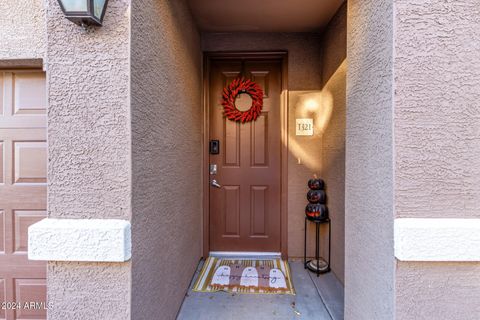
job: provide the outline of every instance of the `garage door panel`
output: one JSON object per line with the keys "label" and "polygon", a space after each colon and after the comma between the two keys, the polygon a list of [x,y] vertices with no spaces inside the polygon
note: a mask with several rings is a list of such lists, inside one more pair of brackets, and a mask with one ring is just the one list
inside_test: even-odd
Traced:
{"label": "garage door panel", "polygon": [[[0,268],[1,268],[10,264],[13,257],[10,255],[13,253],[12,248],[12,236],[11,227],[12,223],[11,214],[11,210],[8,205],[4,205],[4,208],[2,209],[3,215],[3,232],[4,248],[3,252],[0,256]],[[2,273],[0,276],[4,274]]]}
{"label": "garage door panel", "polygon": [[[0,302],[6,301],[6,295],[5,297],[6,290],[5,283],[5,279],[1,278],[0,279]],[[0,320],[4,320],[6,316],[5,314],[5,310],[2,308],[0,308]]]}
{"label": "garage door panel", "polygon": [[47,166],[46,159],[47,161],[47,146],[46,141],[13,141],[13,161],[14,183],[21,183],[44,184],[46,183]]}
{"label": "garage door panel", "polygon": [[3,206],[7,201],[8,204],[18,208],[35,209],[39,209],[46,208],[46,189],[45,185],[27,185],[18,184],[14,185],[10,185],[0,186],[0,206]]}
{"label": "garage door panel", "polygon": [[[43,304],[42,306],[40,302],[46,302],[46,279],[20,279],[16,278],[14,282],[15,299],[17,302],[21,302],[24,306],[24,308],[22,308],[16,311],[16,319],[44,319],[46,316],[46,311]],[[27,303],[27,307],[25,309],[25,303]]]}
{"label": "garage door panel", "polygon": [[[26,255],[13,255],[13,258],[8,256],[8,261],[0,267],[0,271],[7,276],[1,276],[7,279],[14,277],[23,278],[37,278],[41,279],[46,277],[46,271],[45,262],[41,261],[29,261]],[[15,274],[12,274],[12,276],[8,276],[8,272],[12,273],[12,268],[15,269]],[[5,257],[0,257],[0,263],[3,263],[3,261],[6,261]]]}
{"label": "garage door panel", "polygon": [[[30,267],[41,266],[43,269],[45,262],[29,261],[27,257],[28,249],[28,227],[34,223],[39,221],[47,216],[45,206],[40,207],[35,203],[31,203],[30,206],[22,204],[20,208],[7,206],[6,209],[1,209],[2,238],[2,251],[0,251],[0,276],[10,269],[16,273],[21,272],[23,275]],[[26,268],[22,269],[23,265]]]}
{"label": "garage door panel", "polygon": [[46,117],[19,116],[13,117],[4,117],[0,116],[0,128],[10,128],[14,129],[19,128],[24,128],[28,129],[33,128],[41,128],[46,127]]}
{"label": "garage door panel", "polygon": [[[3,178],[3,184],[0,193],[2,192],[4,188],[8,188],[12,184],[12,180],[13,172],[8,169],[12,168],[12,155],[11,151],[12,147],[12,142],[7,135],[3,135],[0,131],[0,136],[3,140],[2,141],[3,148],[2,148]],[[9,203],[4,201],[3,201],[0,203]],[[10,199],[16,199],[14,197]],[[0,200],[4,200],[4,199],[0,199]]]}
{"label": "garage door panel", "polygon": [[[40,70],[0,70],[0,280],[0,289],[3,293],[0,300],[10,302],[46,302],[46,263],[42,261],[28,261],[28,227],[47,216],[46,210],[47,154],[46,131],[46,97],[45,74]],[[8,320],[19,319],[46,319],[46,311],[42,308],[16,310],[4,310],[0,315],[0,319],[4,318]]]}
{"label": "garage door panel", "polygon": [[45,75],[42,71],[24,70],[14,70],[4,71],[0,70],[0,84],[1,88],[0,105],[0,128],[46,128],[46,122],[47,100],[46,93],[46,82]]}
{"label": "garage door panel", "polygon": [[4,142],[0,140],[0,184],[3,184],[4,182],[4,146]]}
{"label": "garage door panel", "polygon": [[11,109],[13,107],[12,100],[13,102],[12,87],[13,84],[12,79],[12,73],[10,72],[1,72],[0,70],[0,78],[1,78],[0,82],[2,86],[2,104],[1,109],[2,113],[1,113],[4,118],[11,115],[12,114]]}
{"label": "garage door panel", "polygon": [[[47,146],[45,134],[45,129],[6,129],[4,128],[0,130],[0,169],[1,183],[5,184],[0,186],[8,188],[12,184],[20,185],[25,183],[37,185],[46,185],[47,155]],[[0,189],[0,199],[2,191]]]}
{"label": "garage door panel", "polygon": [[46,217],[46,211],[38,210],[14,210],[13,213],[13,232],[12,230],[14,248],[13,252],[17,254],[27,254],[28,234],[28,227],[33,224],[41,220]]}
{"label": "garage door panel", "polygon": [[27,130],[20,128],[10,128],[0,127],[0,134],[1,138],[0,140],[5,141],[46,141],[46,133],[44,128],[30,128]]}
{"label": "garage door panel", "polygon": [[14,93],[13,108],[13,115],[26,114],[45,114],[46,112],[47,100],[45,86],[45,78],[43,73],[35,72],[12,72],[12,85]]}
{"label": "garage door panel", "polygon": [[0,208],[0,255],[3,254],[4,254],[5,250],[5,215],[4,210],[1,210]]}
{"label": "garage door panel", "polygon": [[0,115],[1,117],[4,113],[4,86],[4,73],[0,72]]}

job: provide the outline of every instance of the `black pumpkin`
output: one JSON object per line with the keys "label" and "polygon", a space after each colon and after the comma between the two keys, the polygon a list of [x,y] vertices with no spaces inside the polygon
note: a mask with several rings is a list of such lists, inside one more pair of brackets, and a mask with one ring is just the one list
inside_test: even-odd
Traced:
{"label": "black pumpkin", "polygon": [[324,185],[325,185],[323,180],[321,179],[310,179],[308,182],[308,187],[312,190],[320,190],[324,189]]}
{"label": "black pumpkin", "polygon": [[309,190],[307,194],[307,199],[310,203],[314,204],[315,203],[325,204],[326,200],[326,194],[324,190]]}
{"label": "black pumpkin", "polygon": [[328,207],[322,204],[308,204],[305,209],[305,214],[306,212],[307,217],[317,220],[323,220],[328,218]]}

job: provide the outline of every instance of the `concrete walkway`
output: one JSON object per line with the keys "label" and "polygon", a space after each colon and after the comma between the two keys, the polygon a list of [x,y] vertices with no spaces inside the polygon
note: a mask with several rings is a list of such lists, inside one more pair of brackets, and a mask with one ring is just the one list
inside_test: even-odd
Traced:
{"label": "concrete walkway", "polygon": [[182,320],[223,320],[234,320],[253,319],[257,320],[278,319],[295,319],[338,320],[343,319],[343,289],[332,273],[322,275],[318,278],[312,273],[305,270],[301,262],[290,262],[294,287],[297,295],[264,295],[234,294],[222,292],[212,293],[205,293],[193,292],[191,288],[201,269],[199,266],[182,306],[177,319]]}

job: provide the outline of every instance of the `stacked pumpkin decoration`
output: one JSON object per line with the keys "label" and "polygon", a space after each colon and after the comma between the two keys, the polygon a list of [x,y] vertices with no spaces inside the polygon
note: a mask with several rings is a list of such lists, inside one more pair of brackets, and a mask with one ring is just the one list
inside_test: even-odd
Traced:
{"label": "stacked pumpkin decoration", "polygon": [[326,205],[326,194],[324,188],[325,185],[323,180],[315,178],[308,181],[309,190],[307,194],[307,199],[309,202],[306,207],[305,210],[306,215],[310,220],[321,221],[328,219],[328,209]]}

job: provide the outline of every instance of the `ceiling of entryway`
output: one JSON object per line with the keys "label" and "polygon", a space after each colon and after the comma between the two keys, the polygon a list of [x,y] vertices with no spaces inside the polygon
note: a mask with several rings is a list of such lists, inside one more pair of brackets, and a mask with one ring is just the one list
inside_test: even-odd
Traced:
{"label": "ceiling of entryway", "polygon": [[233,32],[237,31],[256,32],[306,32],[319,31],[327,24],[344,1],[345,0],[188,0],[190,7],[199,27],[202,31],[213,32]]}

